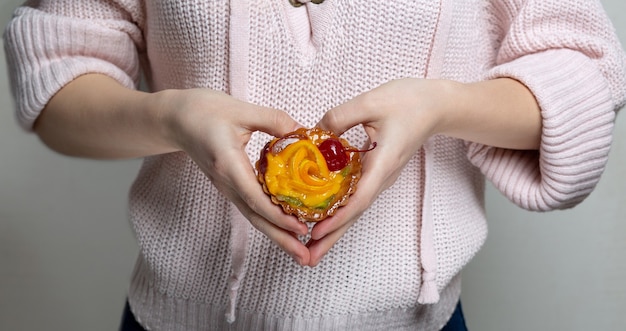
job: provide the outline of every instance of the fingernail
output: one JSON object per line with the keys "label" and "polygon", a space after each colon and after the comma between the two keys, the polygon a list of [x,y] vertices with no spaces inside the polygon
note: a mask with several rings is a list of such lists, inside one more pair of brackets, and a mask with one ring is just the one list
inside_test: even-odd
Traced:
{"label": "fingernail", "polygon": [[294,260],[298,265],[303,266],[303,263],[301,258],[297,257],[293,257]]}
{"label": "fingernail", "polygon": [[303,235],[307,235],[309,232],[308,226],[305,225],[307,224],[302,224],[304,225],[300,227],[300,232],[299,234]]}
{"label": "fingernail", "polygon": [[319,240],[325,236],[325,234],[323,233],[318,232],[314,233],[312,232],[311,234],[311,238],[314,240]]}

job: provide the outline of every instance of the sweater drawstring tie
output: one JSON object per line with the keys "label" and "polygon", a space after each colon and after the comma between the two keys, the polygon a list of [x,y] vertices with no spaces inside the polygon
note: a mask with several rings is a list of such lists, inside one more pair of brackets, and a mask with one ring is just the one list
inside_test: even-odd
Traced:
{"label": "sweater drawstring tie", "polygon": [[437,270],[437,259],[434,247],[434,218],[432,208],[432,184],[434,165],[432,139],[424,143],[424,166],[425,172],[422,211],[420,238],[420,255],[422,271],[421,276],[422,282],[418,299],[418,303],[423,304],[433,304],[438,302],[440,298],[436,280]]}
{"label": "sweater drawstring tie", "polygon": [[231,224],[231,230],[229,243],[231,251],[231,274],[228,283],[228,290],[229,300],[225,316],[228,323],[231,324],[235,321],[238,292],[241,282],[245,275],[246,271],[245,259],[249,246],[250,241],[249,234],[249,230],[251,226],[248,221],[234,205],[232,205],[230,214]]}
{"label": "sweater drawstring tie", "polygon": [[[248,99],[248,64],[250,29],[250,21],[249,0],[230,1],[229,46],[229,71],[230,93],[233,97],[244,101]],[[230,210],[231,230],[229,243],[231,251],[231,272],[228,282],[228,304],[225,316],[227,321],[232,324],[236,317],[236,308],[239,288],[245,274],[245,259],[250,243],[249,232],[251,225],[234,204],[230,204]]]}

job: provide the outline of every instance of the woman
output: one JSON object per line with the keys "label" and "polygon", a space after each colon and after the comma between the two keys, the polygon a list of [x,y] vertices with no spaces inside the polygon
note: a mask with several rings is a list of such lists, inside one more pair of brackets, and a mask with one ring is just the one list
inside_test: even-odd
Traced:
{"label": "woman", "polygon": [[[130,193],[130,216],[141,248],[129,290],[129,308],[142,328],[153,330],[438,330],[451,325],[460,314],[460,272],[482,245],[487,233],[482,195],[485,177],[521,208],[543,211],[574,207],[592,191],[606,164],[615,113],[625,103],[625,57],[600,2],[583,0],[421,1],[182,1],[105,0],[86,2],[43,0],[20,7],[4,35],[20,122],[25,129],[35,131],[50,148],[67,155],[103,159],[142,157],[146,158]],[[349,204],[311,229],[270,202],[257,183],[252,165],[269,136],[281,136],[299,127],[319,126],[342,135],[356,146],[376,142],[378,146],[363,157],[363,177]],[[148,93],[136,89],[142,73],[147,78]]]}

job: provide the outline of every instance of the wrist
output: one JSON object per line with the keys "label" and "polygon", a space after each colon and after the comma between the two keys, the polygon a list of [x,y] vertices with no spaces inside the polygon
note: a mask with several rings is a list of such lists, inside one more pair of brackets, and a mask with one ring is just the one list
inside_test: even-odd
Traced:
{"label": "wrist", "polygon": [[459,115],[465,105],[469,100],[467,89],[467,85],[465,84],[450,80],[432,80],[430,81],[434,86],[434,90],[428,93],[434,97],[435,103],[432,107],[434,117],[432,121],[431,135],[436,135],[440,134],[447,135],[454,135],[464,123],[462,119]]}
{"label": "wrist", "polygon": [[179,134],[180,121],[178,112],[176,107],[172,105],[172,100],[176,97],[177,90],[165,90],[146,94],[141,102],[141,106],[147,116],[146,120],[149,124],[151,137],[154,141],[158,143],[165,152],[170,152],[182,150]]}

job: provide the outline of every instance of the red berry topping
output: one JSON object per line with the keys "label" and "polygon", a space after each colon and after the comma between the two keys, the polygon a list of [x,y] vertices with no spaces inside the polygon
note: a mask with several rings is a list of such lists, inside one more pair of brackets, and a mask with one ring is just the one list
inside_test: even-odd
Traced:
{"label": "red berry topping", "polygon": [[331,138],[322,142],[318,147],[321,153],[324,157],[328,167],[329,171],[335,171],[343,169],[347,165],[349,161],[349,157],[340,141],[336,139]]}

